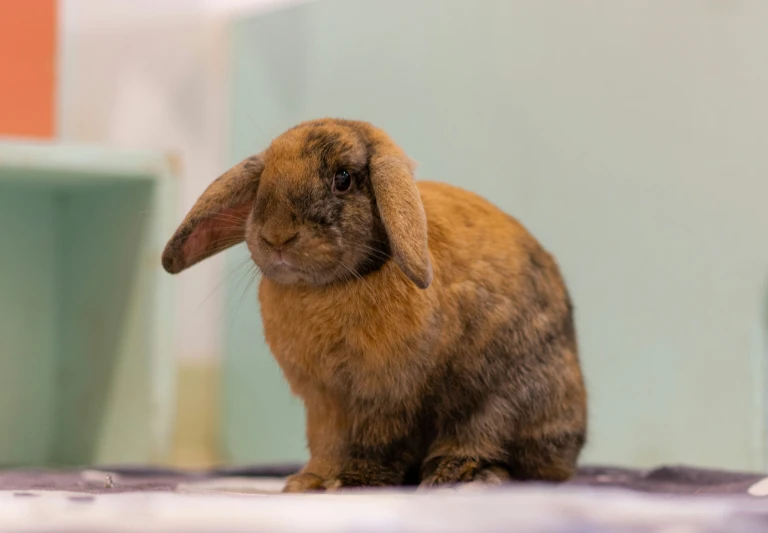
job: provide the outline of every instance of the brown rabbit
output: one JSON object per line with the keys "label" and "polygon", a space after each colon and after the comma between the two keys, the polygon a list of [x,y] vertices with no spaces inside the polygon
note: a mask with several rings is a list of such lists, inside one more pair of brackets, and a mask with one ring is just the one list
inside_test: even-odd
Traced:
{"label": "brown rabbit", "polygon": [[572,475],[586,435],[586,395],[579,363],[571,302],[555,261],[517,221],[478,196],[445,184],[414,181],[413,164],[382,130],[364,122],[324,119],[301,124],[276,138],[265,151],[238,164],[208,187],[163,251],[163,266],[175,274],[203,259],[244,240],[263,276],[258,289],[266,339],[291,388],[305,403],[310,460],[300,473],[290,478],[284,490],[294,492],[351,486],[378,486],[420,483],[424,487],[470,481],[536,480],[563,481]]}

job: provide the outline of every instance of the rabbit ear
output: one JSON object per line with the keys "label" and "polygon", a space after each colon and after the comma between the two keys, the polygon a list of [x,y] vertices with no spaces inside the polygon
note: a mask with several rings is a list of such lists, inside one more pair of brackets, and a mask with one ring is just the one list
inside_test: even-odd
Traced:
{"label": "rabbit ear", "polygon": [[421,289],[425,289],[431,284],[433,273],[428,247],[428,238],[426,214],[414,178],[412,163],[402,150],[382,131],[366,124],[373,150],[370,162],[370,177],[379,212],[388,237],[395,262],[404,273]]}
{"label": "rabbit ear", "polygon": [[162,256],[162,265],[167,272],[175,274],[180,272],[200,261],[243,241],[245,232],[245,223],[252,209],[264,164],[263,154],[258,154],[243,161],[229,170],[213,182],[202,194],[166,246]]}

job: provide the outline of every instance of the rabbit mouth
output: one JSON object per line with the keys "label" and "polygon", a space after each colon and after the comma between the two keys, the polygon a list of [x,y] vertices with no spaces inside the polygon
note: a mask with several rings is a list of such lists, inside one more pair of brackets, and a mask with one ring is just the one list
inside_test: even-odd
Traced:
{"label": "rabbit mouth", "polygon": [[255,261],[266,278],[285,285],[300,283],[313,284],[317,284],[317,280],[318,268],[307,268],[303,265],[298,264],[297,260],[284,253],[276,253],[266,261]]}
{"label": "rabbit mouth", "polygon": [[307,272],[293,265],[286,262],[271,262],[268,266],[260,267],[265,277],[281,284],[293,284],[301,282],[308,282],[310,277]]}
{"label": "rabbit mouth", "polygon": [[305,273],[305,271],[292,260],[283,253],[277,252],[273,258],[269,262],[266,269],[262,270],[277,271],[292,272]]}
{"label": "rabbit mouth", "polygon": [[269,279],[282,285],[306,284],[312,286],[322,286],[346,280],[352,277],[359,277],[352,268],[344,266],[343,268],[327,264],[305,265],[299,265],[287,258],[275,258],[267,264],[258,265],[265,278]]}
{"label": "rabbit mouth", "polygon": [[273,266],[281,266],[279,267],[285,266],[290,268],[294,268],[296,266],[292,262],[288,260],[282,252],[278,251],[277,254],[277,258],[273,262]]}

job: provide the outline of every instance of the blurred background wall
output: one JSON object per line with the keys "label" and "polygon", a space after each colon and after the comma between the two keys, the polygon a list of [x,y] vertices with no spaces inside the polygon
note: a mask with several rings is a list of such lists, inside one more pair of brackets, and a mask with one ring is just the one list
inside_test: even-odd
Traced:
{"label": "blurred background wall", "polygon": [[[764,204],[768,194],[768,32],[768,4],[758,0],[684,0],[676,3],[467,0],[62,0],[55,5],[55,54],[19,62],[19,33],[0,35],[1,108],[30,120],[12,123],[8,111],[0,113],[0,134],[14,139],[47,138],[68,146],[97,145],[119,152],[145,150],[174,154],[177,193],[168,206],[177,222],[211,180],[229,165],[265,146],[271,138],[300,120],[333,115],[371,120],[386,128],[420,164],[420,176],[448,181],[482,193],[522,220],[559,259],[576,303],[584,364],[591,393],[592,429],[585,461],[634,465],[676,462],[739,468],[764,468],[766,460],[766,357],[768,353],[768,210]],[[176,377],[168,380],[175,415],[166,463],[183,466],[304,459],[301,405],[290,395],[262,340],[254,284],[236,265],[243,252],[236,249],[173,278],[174,295],[163,326],[172,330]],[[51,107],[19,113],[20,76],[10,77],[10,65],[35,65],[43,87],[37,96]],[[0,12],[18,17],[48,0],[0,0]],[[43,14],[30,20],[45,27]]]}
{"label": "blurred background wall", "polygon": [[[419,164],[419,176],[447,181],[483,194],[522,220],[559,260],[574,298],[582,356],[590,395],[591,423],[584,461],[647,466],[669,462],[735,468],[765,467],[765,360],[768,353],[768,99],[768,4],[760,1],[580,2],[425,0],[325,0],[237,22],[234,30],[231,162],[239,160],[297,121],[320,115],[363,117],[384,127]],[[289,396],[262,340],[255,298],[249,293],[234,310],[234,332],[226,338],[224,434],[227,454],[240,461],[301,458],[301,406]],[[234,302],[244,289],[236,276],[231,281]]]}

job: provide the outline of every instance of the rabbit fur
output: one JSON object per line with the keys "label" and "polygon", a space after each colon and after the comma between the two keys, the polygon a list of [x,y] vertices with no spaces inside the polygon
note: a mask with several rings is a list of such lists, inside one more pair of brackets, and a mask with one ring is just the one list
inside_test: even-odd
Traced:
{"label": "rabbit fur", "polygon": [[419,483],[424,488],[470,481],[497,483],[509,480],[563,481],[572,476],[586,436],[587,400],[578,354],[571,301],[555,260],[516,220],[476,194],[445,184],[415,180],[413,163],[385,132],[366,122],[325,118],[300,124],[277,137],[266,150],[243,161],[210,184],[167,244],[161,262],[173,274],[244,240],[262,274],[259,293],[265,338],[293,392],[304,402],[309,461],[286,485],[286,492]]}

